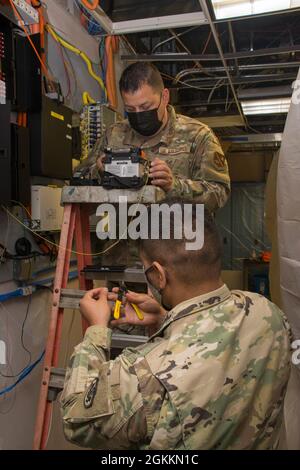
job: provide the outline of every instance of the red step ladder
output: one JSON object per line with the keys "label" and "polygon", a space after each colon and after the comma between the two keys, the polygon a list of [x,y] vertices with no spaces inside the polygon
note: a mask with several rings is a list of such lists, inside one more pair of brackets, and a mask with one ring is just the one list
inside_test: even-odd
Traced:
{"label": "red step ladder", "polygon": [[[87,279],[82,271],[87,264],[92,264],[90,233],[89,222],[88,204],[75,204],[73,203],[64,205],[64,211],[56,269],[50,318],[48,335],[45,353],[41,386],[35,428],[34,441],[33,450],[45,449],[50,425],[53,402],[48,400],[48,395],[51,371],[52,367],[57,367],[59,354],[59,347],[61,338],[64,308],[60,306],[61,291],[67,287],[72,249],[73,241],[75,237],[79,283],[80,289],[87,290],[93,288],[93,280]],[[87,326],[83,321],[83,334]]]}

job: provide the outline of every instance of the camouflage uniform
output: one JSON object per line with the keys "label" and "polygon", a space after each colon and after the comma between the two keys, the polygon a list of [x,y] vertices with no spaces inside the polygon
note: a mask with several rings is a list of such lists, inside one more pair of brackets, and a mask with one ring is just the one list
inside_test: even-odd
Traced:
{"label": "camouflage uniform", "polygon": [[82,446],[100,449],[270,449],[276,448],[282,420],[283,402],[290,369],[290,331],[282,312],[264,297],[253,293],[238,291],[231,291],[224,285],[217,290],[181,303],[168,313],[159,331],[143,346],[127,349],[114,361],[109,360],[111,329],[95,326],[89,328],[82,343],[75,349],[67,374],[62,400],[63,421],[66,438]]}
{"label": "camouflage uniform", "polygon": [[166,162],[172,170],[174,177],[174,188],[167,195],[198,198],[199,203],[204,203],[213,211],[225,205],[230,192],[230,181],[227,163],[222,149],[218,140],[212,131],[205,125],[199,121],[176,113],[172,106],[168,106],[169,119],[167,125],[157,134],[151,137],[145,137],[138,134],[131,128],[127,120],[115,124],[109,128],[102,138],[98,141],[85,164],[94,164],[96,160],[103,151],[106,146],[117,149],[129,147],[141,147],[150,161],[157,157]]}

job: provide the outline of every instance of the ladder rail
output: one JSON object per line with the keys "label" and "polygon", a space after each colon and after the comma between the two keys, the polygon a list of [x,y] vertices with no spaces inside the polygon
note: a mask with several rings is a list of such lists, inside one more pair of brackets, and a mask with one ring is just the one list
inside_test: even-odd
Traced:
{"label": "ladder rail", "polygon": [[45,444],[49,427],[51,414],[51,409],[47,401],[48,389],[50,378],[51,369],[54,352],[57,347],[57,326],[60,308],[59,303],[62,285],[66,278],[65,272],[66,262],[66,258],[70,256],[68,249],[71,249],[72,241],[75,225],[75,214],[71,203],[64,206],[63,220],[60,238],[60,243],[57,260],[54,285],[53,299],[52,303],[46,348],[43,367],[42,380],[37,412],[33,449],[38,450]]}
{"label": "ladder rail", "polygon": [[[53,376],[51,379],[51,370],[56,367],[58,363],[64,308],[68,308],[70,304],[66,304],[67,299],[61,302],[61,296],[64,296],[64,291],[67,286],[73,239],[76,243],[79,286],[82,291],[90,290],[93,286],[93,282],[89,273],[82,270],[87,266],[92,264],[90,231],[89,226],[89,208],[91,204],[99,204],[105,202],[118,204],[120,194],[126,195],[129,204],[141,202],[146,203],[158,202],[165,198],[164,192],[158,188],[147,186],[143,189],[138,191],[134,190],[106,190],[101,187],[75,187],[65,186],[62,192],[62,204],[64,204],[64,211],[54,283],[54,287],[44,362],[42,376],[42,381],[37,410],[33,449],[37,450],[46,448],[53,406],[53,402],[49,396],[49,385],[53,387]],[[116,347],[122,348],[133,343],[137,345],[144,342],[143,337],[127,338],[123,334],[114,338]],[[117,275],[136,282],[144,282],[144,274],[139,272],[135,273],[135,278],[133,272],[126,272]],[[78,294],[72,302],[79,306]],[[83,320],[83,333],[88,325]],[[62,379],[60,376],[60,385]]]}

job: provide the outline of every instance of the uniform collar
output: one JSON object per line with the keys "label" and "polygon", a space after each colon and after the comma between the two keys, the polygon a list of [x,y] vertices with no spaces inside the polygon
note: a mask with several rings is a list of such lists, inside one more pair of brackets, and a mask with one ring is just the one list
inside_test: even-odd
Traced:
{"label": "uniform collar", "polygon": [[159,335],[169,324],[193,313],[212,308],[216,305],[221,303],[230,297],[231,293],[226,284],[223,284],[220,288],[205,294],[187,300],[182,302],[175,307],[167,313],[165,320],[161,327],[151,338]]}
{"label": "uniform collar", "polygon": [[168,116],[168,120],[166,126],[162,130],[152,137],[142,136],[132,129],[128,123],[128,128],[125,134],[124,140],[124,144],[136,147],[141,147],[145,149],[153,147],[161,143],[169,144],[174,135],[175,131],[176,113],[174,108],[170,105],[167,106]]}

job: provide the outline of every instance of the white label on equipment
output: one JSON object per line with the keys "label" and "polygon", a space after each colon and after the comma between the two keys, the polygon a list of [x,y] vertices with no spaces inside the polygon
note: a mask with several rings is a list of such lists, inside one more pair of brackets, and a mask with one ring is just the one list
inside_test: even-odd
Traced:
{"label": "white label on equipment", "polygon": [[6,345],[4,341],[0,340],[0,363],[1,365],[5,365],[6,363]]}
{"label": "white label on equipment", "polygon": [[139,163],[130,163],[122,161],[118,161],[110,164],[105,165],[105,171],[106,171],[116,176],[121,177],[128,177],[139,176]]}

